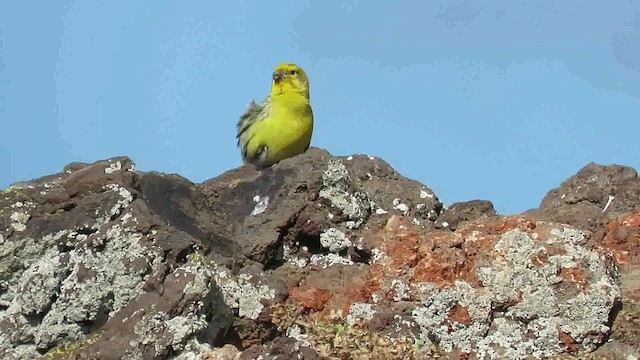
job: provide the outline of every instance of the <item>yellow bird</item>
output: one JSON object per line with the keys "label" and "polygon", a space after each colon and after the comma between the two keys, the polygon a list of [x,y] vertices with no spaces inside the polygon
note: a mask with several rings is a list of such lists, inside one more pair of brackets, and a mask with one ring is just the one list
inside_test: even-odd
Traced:
{"label": "yellow bird", "polygon": [[272,76],[272,83],[270,95],[259,104],[252,100],[245,113],[241,116],[237,126],[237,133],[238,145],[241,149],[243,162],[253,164],[260,168],[267,167],[284,159],[303,153],[309,148],[313,130],[313,114],[309,99],[309,82],[306,74],[301,68],[294,64],[280,64],[275,69]]}

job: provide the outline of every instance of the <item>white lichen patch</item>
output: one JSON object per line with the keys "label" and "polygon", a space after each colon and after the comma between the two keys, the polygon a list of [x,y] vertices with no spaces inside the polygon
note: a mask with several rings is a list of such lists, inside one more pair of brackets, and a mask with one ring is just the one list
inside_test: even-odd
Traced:
{"label": "white lichen patch", "polygon": [[117,161],[114,163],[109,164],[109,166],[105,168],[104,172],[106,173],[104,174],[110,174],[121,170],[122,169],[122,165],[120,161]]}
{"label": "white lichen patch", "polygon": [[571,228],[562,228],[558,229],[554,228],[550,230],[550,236],[547,242],[551,244],[568,242],[572,244],[581,244],[585,242],[586,238],[585,233],[577,229]]}
{"label": "white lichen patch", "polygon": [[156,312],[144,315],[136,324],[134,328],[134,334],[137,336],[129,342],[130,348],[130,352],[126,354],[126,358],[143,358],[139,348],[147,348],[151,347],[154,351],[154,357],[165,357],[168,353],[180,351],[185,349],[188,341],[192,336],[203,331],[207,326],[207,321],[200,315],[196,313],[190,312],[185,315],[176,316],[170,315],[161,311]]}
{"label": "white lichen patch", "polygon": [[392,202],[393,208],[399,211],[404,215],[406,215],[409,211],[410,210],[409,206],[402,202],[400,198],[394,198]]}
{"label": "white lichen patch", "polygon": [[12,221],[10,225],[16,231],[21,232],[26,230],[26,225],[27,221],[31,218],[30,214],[20,211],[15,211],[9,216]]}
{"label": "white lichen patch", "polygon": [[136,218],[135,219],[131,213],[125,213],[125,214],[121,216],[120,220],[123,224],[131,220],[134,224],[138,224],[138,220]]}
{"label": "white lichen patch", "polygon": [[263,197],[257,195],[255,196],[254,196],[253,200],[256,204],[254,208],[252,210],[250,215],[255,216],[261,214],[265,212],[269,204],[270,199],[268,195]]}
{"label": "white lichen patch", "polygon": [[375,213],[379,215],[383,215],[388,213],[387,211],[382,208],[378,208],[380,207],[376,208]]}
{"label": "white lichen patch", "polygon": [[[283,260],[287,261],[290,264],[294,266],[299,268],[303,268],[308,265],[309,261],[308,259],[303,257],[293,256],[291,253],[291,249],[288,245],[284,244],[283,247]],[[307,251],[307,250],[303,248],[302,251]]]}
{"label": "white lichen patch", "polygon": [[375,304],[379,303],[380,299],[380,295],[379,295],[376,293],[372,293],[371,296],[371,300],[373,304]]}
{"label": "white lichen patch", "polygon": [[480,359],[524,359],[527,355],[532,353],[534,344],[533,340],[526,338],[519,324],[503,318],[498,318],[494,320],[495,331],[494,329],[491,335],[482,339],[478,342],[476,355]]}
{"label": "white lichen patch", "polygon": [[373,308],[373,304],[363,303],[355,303],[350,306],[349,312],[346,318],[347,323],[352,327],[358,319],[371,320],[376,312]]}
{"label": "white lichen patch", "polygon": [[335,253],[347,248],[351,246],[351,242],[343,232],[335,228],[331,228],[326,230],[320,234],[320,242],[322,247],[326,248],[330,251]]}
{"label": "white lichen patch", "polygon": [[476,242],[481,239],[482,232],[481,232],[477,230],[474,230],[466,234],[466,236],[464,236],[464,241],[467,242]]}
{"label": "white lichen patch", "polygon": [[393,279],[391,284],[391,288],[394,292],[394,295],[393,300],[397,302],[398,301],[407,300],[409,299],[411,294],[410,292],[410,288],[406,283],[399,279]]}
{"label": "white lichen patch", "polygon": [[313,254],[310,260],[311,265],[321,266],[324,269],[334,265],[354,265],[353,261],[351,260],[349,256],[343,257],[334,253],[330,253],[326,255],[318,254]]}
{"label": "white lichen patch", "polygon": [[177,316],[165,320],[166,329],[170,332],[172,336],[171,347],[173,351],[180,351],[184,349],[185,341],[188,338],[199,333],[207,327],[207,321],[204,314],[197,314],[197,312],[190,312],[190,316]]}
{"label": "white lichen patch", "polygon": [[414,323],[416,322],[408,320],[402,316],[398,314],[394,315],[392,326],[394,331],[399,333],[403,331],[403,329],[410,329],[417,325]]}
{"label": "white lichen patch", "polygon": [[377,248],[373,248],[371,251],[371,257],[370,264],[373,264],[382,261],[386,261],[388,258],[386,254],[381,250]]}
{"label": "white lichen patch", "polygon": [[25,202],[19,201],[12,204],[9,208],[16,209],[9,217],[11,221],[10,225],[13,230],[17,232],[22,232],[26,230],[26,225],[31,217],[30,211],[37,206],[31,202]]}
{"label": "white lichen patch", "polygon": [[299,325],[295,324],[286,329],[286,336],[296,339],[298,341],[299,345],[304,346],[311,347],[312,345],[309,341],[309,337],[307,334],[303,333],[301,328]]}
{"label": "white lichen patch", "polygon": [[309,260],[305,258],[301,257],[293,257],[287,260],[290,264],[291,264],[299,268],[303,268],[307,266],[309,262]]}
{"label": "white lichen patch", "polygon": [[421,189],[419,194],[420,198],[425,199],[425,198],[434,199],[435,196],[434,195],[432,192],[429,192],[424,189]]}
{"label": "white lichen patch", "polygon": [[233,309],[238,309],[238,316],[256,320],[264,308],[260,300],[272,300],[275,296],[275,291],[266,285],[262,284],[259,279],[252,279],[252,276],[248,274],[240,274],[237,278],[228,274],[226,269],[214,272],[214,277],[223,295],[226,305]]}
{"label": "white lichen patch", "polygon": [[[202,266],[199,264],[188,263],[181,269],[184,273],[184,275],[189,274],[194,274],[193,279],[185,286],[183,290],[185,294],[203,294],[208,292],[212,285],[213,274],[208,267]],[[179,276],[179,272],[176,272],[176,275]]]}
{"label": "white lichen patch", "polygon": [[323,186],[319,193],[320,198],[324,198],[330,202],[331,206],[338,209],[348,217],[347,228],[358,228],[368,217],[372,209],[370,197],[367,193],[358,191],[353,192],[349,190],[353,184],[343,163],[338,159],[331,159],[328,164],[327,170],[323,173],[322,178]]}
{"label": "white lichen patch", "polygon": [[[120,199],[105,213],[100,216],[91,228],[98,229],[104,224],[110,221],[114,218],[120,215],[133,200],[133,195],[125,188],[117,184],[108,184],[104,186],[106,191],[118,193]],[[99,211],[100,210],[96,209],[96,215],[99,215]]]}

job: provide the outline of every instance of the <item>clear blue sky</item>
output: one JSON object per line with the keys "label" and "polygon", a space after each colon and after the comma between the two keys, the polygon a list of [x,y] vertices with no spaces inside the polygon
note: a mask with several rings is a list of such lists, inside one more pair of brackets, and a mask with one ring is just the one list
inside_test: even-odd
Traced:
{"label": "clear blue sky", "polygon": [[235,122],[251,99],[267,95],[273,65],[282,62],[296,62],[309,74],[316,123],[312,145],[329,150],[334,156],[361,153],[382,157],[402,174],[427,184],[446,204],[479,198],[492,200],[500,213],[520,212],[538,205],[544,194],[590,161],[640,166],[640,1],[620,1],[372,1],[255,1],[132,2],[128,1],[3,1],[0,7],[0,187],[56,172],[71,161],[90,162],[118,155],[129,155],[141,170],[175,172],[199,183],[241,164],[235,140]]}

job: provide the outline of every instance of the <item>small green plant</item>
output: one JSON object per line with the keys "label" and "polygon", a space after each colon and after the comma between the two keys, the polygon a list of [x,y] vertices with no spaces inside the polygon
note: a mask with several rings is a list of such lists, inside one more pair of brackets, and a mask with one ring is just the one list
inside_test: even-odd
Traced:
{"label": "small green plant", "polygon": [[338,346],[340,339],[346,336],[346,328],[344,324],[338,323],[333,325],[333,331],[335,335],[334,336],[333,343],[334,347]]}

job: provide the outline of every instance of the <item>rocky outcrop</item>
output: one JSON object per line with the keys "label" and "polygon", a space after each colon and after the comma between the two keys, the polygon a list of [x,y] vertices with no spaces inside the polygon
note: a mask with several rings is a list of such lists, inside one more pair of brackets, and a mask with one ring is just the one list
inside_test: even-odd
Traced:
{"label": "rocky outcrop", "polygon": [[629,167],[615,165],[605,166],[592,163],[584,167],[575,175],[566,180],[556,189],[549,192],[542,201],[539,208],[529,213],[534,216],[541,219],[547,219],[574,225],[583,228],[595,231],[602,227],[606,222],[637,209],[640,204],[640,178],[636,170]]}
{"label": "rocky outcrop", "polygon": [[447,228],[455,231],[459,225],[475,220],[483,218],[489,218],[498,215],[490,201],[482,200],[474,200],[471,201],[455,203],[446,208],[437,219],[435,223],[435,228],[440,229],[445,229]]}
{"label": "rocky outcrop", "polygon": [[87,351],[95,358],[142,358],[165,357],[189,346],[199,346],[196,336],[205,335],[210,338],[220,337],[232,322],[232,313],[215,283],[213,270],[195,248],[233,262],[233,243],[214,230],[209,222],[198,223],[198,206],[203,203],[194,185],[177,176],[136,173],[128,158],[115,158],[93,164],[72,164],[62,173],[15,185],[4,192],[0,205],[0,299],[2,306],[0,313],[0,356],[4,359],[32,359],[44,353],[62,355],[77,351]]}
{"label": "rocky outcrop", "polygon": [[547,195],[540,209],[519,216],[498,216],[489,201],[476,200],[444,207],[430,188],[401,176],[382,160],[366,156],[334,157],[319,148],[259,171],[250,166],[239,167],[198,185],[176,175],[137,172],[128,157],[115,158],[90,164],[71,163],[63,172],[9,187],[0,196],[0,358],[7,359],[37,358],[132,359],[322,359],[423,359],[476,357],[481,359],[607,356],[612,359],[638,356],[640,285],[637,281],[640,267],[640,189],[637,173],[630,168],[590,165]]}

